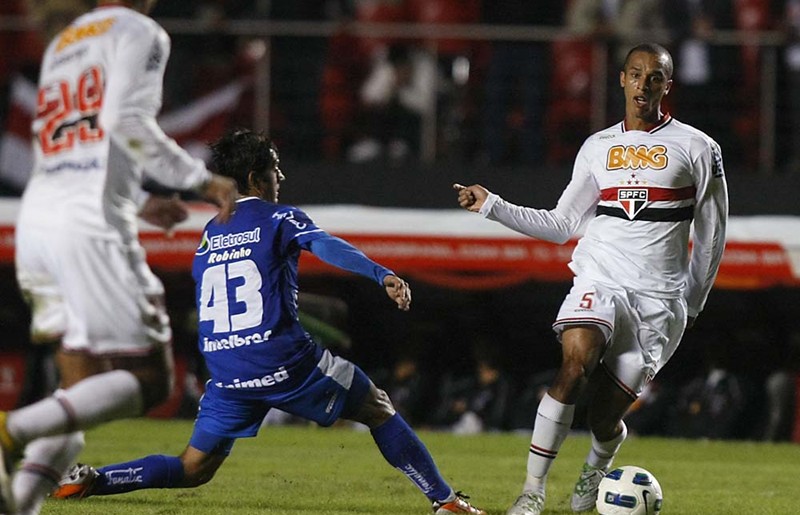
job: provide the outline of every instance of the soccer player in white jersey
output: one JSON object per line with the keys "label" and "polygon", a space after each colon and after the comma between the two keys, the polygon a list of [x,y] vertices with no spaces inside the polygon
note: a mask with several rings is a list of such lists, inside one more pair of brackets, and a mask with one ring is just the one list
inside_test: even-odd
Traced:
{"label": "soccer player in white jersey", "polygon": [[527,475],[521,494],[506,515],[537,515],[543,512],[548,471],[571,427],[576,400],[582,392],[587,393],[592,444],[570,502],[573,512],[593,510],[599,483],[627,435],[623,417],[632,403],[674,353],[686,328],[691,326],[703,308],[715,278],[724,249],[728,206],[727,191],[719,145],[710,137],[663,112],[660,104],[672,85],[673,61],[667,50],[657,44],[642,44],[630,50],[619,77],[626,105],[624,121],[590,136],[578,151],[571,180],[553,210],[516,206],[478,185],[456,186],[459,205],[526,235],[561,244],[583,230],[569,266],[575,275],[573,285],[561,306],[553,326],[562,346],[562,366],[538,408],[527,463]]}
{"label": "soccer player in white jersey", "polygon": [[323,231],[298,207],[278,203],[279,184],[284,178],[276,148],[265,135],[242,129],[226,135],[212,146],[215,170],[236,180],[240,196],[235,214],[226,225],[213,220],[206,226],[193,262],[199,323],[199,346],[210,374],[188,446],[180,456],[151,455],[134,461],[95,468],[78,463],[52,496],[60,499],[124,493],[147,488],[194,488],[211,480],[239,438],[256,436],[267,413],[274,407],[328,427],[341,417],[366,424],[386,461],[406,475],[430,501],[436,515],[487,515],[446,483],[426,448],[400,414],[396,412],[385,391],[379,390],[358,366],[327,351],[313,341],[298,320],[298,260],[302,251],[310,252],[328,263],[376,281],[401,310],[409,310],[412,292],[406,282],[346,242]]}
{"label": "soccer player in white jersey", "polygon": [[[97,8],[77,18],[51,41],[41,63],[37,111],[33,126],[35,161],[31,179],[23,195],[16,231],[16,261],[18,282],[32,309],[32,333],[61,340],[56,356],[62,386],[52,397],[0,416],[0,513],[38,514],[42,500],[72,463],[84,444],[81,430],[109,420],[140,415],[163,401],[172,389],[171,333],[163,301],[163,286],[148,267],[138,238],[137,213],[152,207],[141,187],[144,174],[158,183],[177,190],[193,190],[219,206],[221,219],[229,218],[235,202],[235,182],[209,172],[201,160],[193,158],[162,132],[155,119],[161,105],[163,75],[171,46],[166,32],[147,15],[154,1],[99,1]],[[19,470],[14,469],[25,453]]]}

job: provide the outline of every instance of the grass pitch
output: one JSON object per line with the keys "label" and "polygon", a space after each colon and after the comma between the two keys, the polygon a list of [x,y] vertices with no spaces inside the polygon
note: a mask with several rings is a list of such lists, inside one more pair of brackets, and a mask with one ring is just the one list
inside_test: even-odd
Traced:
{"label": "grass pitch", "polygon": [[[265,427],[257,438],[240,440],[214,480],[198,489],[146,490],[115,496],[93,497],[80,501],[46,501],[43,515],[200,515],[398,514],[431,514],[428,502],[405,477],[385,463],[368,433],[342,427],[323,429],[312,426]],[[663,487],[665,500],[662,515],[797,515],[800,472],[800,445],[745,442],[694,441],[629,437],[615,463],[642,466],[655,474]],[[475,503],[494,515],[502,515],[519,493],[524,476],[530,434],[491,434],[465,436],[423,431],[419,432],[452,487],[466,491]],[[150,454],[179,454],[191,434],[191,422],[148,419],[113,423],[87,433],[87,446],[79,460],[95,465],[124,461]],[[553,466],[548,483],[547,514],[571,514],[568,498],[589,445],[589,437],[575,434],[567,440]]]}

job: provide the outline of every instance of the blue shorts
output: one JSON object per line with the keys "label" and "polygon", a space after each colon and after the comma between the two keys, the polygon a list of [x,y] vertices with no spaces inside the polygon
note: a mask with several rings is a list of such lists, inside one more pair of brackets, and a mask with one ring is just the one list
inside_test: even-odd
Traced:
{"label": "blue shorts", "polygon": [[[237,390],[219,388],[209,381],[201,400],[192,436],[189,443],[192,447],[209,454],[229,455],[236,438],[256,436],[265,416],[273,407],[317,423],[324,427],[331,426],[338,418],[354,415],[362,403],[372,383],[361,369],[348,360],[333,355],[327,350],[323,350],[316,365],[304,380],[300,381],[297,387],[275,393],[268,390],[256,395],[251,391],[242,393]],[[307,359],[316,359],[313,355]]]}

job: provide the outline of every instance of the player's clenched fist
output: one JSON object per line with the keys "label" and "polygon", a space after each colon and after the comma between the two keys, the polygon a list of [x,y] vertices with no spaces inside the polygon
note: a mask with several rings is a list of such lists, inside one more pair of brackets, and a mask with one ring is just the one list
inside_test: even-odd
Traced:
{"label": "player's clenched fist", "polygon": [[394,275],[389,275],[384,278],[383,283],[386,289],[387,295],[397,304],[399,309],[406,311],[410,310],[411,298],[411,289],[407,282],[400,278]]}
{"label": "player's clenched fist", "polygon": [[453,184],[453,189],[458,192],[458,202],[461,207],[473,212],[479,212],[489,193],[487,189],[480,185],[475,184],[467,187],[457,183]]}

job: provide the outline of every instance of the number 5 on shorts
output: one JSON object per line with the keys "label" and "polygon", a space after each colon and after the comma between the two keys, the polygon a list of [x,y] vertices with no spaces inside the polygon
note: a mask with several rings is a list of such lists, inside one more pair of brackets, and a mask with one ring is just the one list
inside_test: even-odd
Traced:
{"label": "number 5 on shorts", "polygon": [[592,309],[595,292],[588,292],[583,295],[580,304],[579,302],[579,307],[588,310]]}

